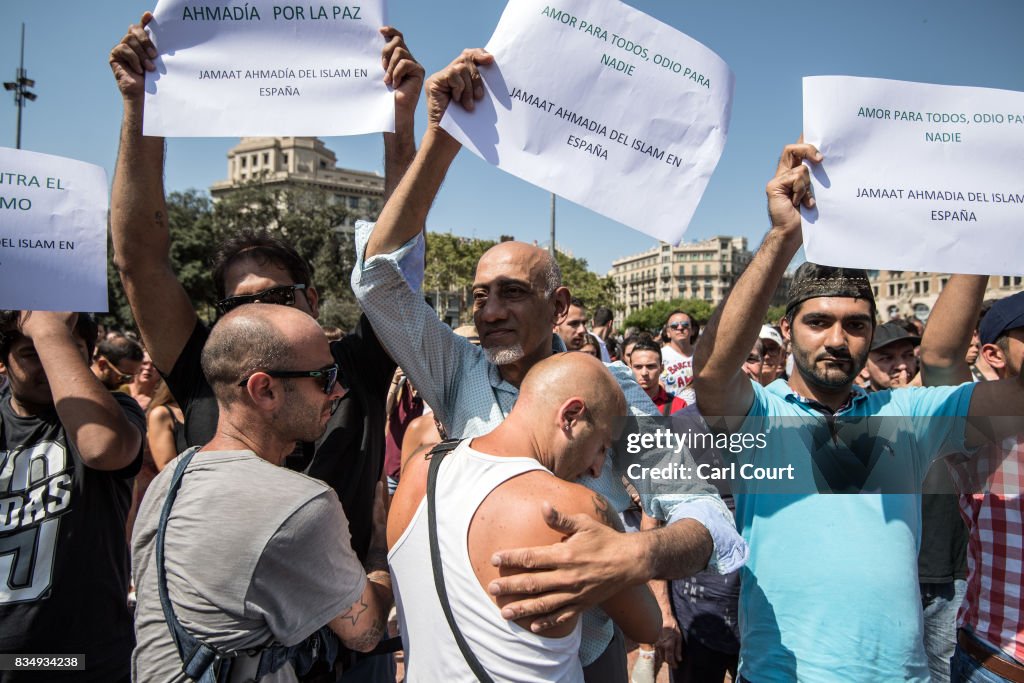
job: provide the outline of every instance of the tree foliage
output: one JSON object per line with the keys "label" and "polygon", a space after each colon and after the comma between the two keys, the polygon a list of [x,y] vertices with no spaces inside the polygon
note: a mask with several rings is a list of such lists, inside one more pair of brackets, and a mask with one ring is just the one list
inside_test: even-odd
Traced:
{"label": "tree foliage", "polygon": [[714,310],[709,302],[699,299],[689,299],[680,298],[669,301],[657,301],[646,307],[628,316],[623,323],[625,328],[634,327],[653,332],[660,331],[673,310],[681,310],[687,313],[696,321],[701,324],[707,322]]}
{"label": "tree foliage", "polygon": [[[349,328],[358,320],[359,310],[349,285],[354,256],[351,232],[337,229],[349,220],[349,209],[328,192],[311,188],[273,188],[251,182],[214,202],[203,191],[172,192],[167,199],[168,225],[171,239],[170,258],[172,268],[201,317],[212,318],[216,296],[211,269],[219,246],[227,237],[246,229],[263,230],[289,243],[313,265],[315,284],[320,294],[320,323]],[[111,314],[104,322],[127,328],[133,325],[130,311],[111,257],[111,264],[108,270]],[[373,214],[378,207],[368,207]]]}

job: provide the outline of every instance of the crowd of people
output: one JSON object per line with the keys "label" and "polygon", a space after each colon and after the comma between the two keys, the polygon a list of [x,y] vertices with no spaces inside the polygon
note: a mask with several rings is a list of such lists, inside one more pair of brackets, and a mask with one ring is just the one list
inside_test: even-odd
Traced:
{"label": "crowd of people", "polygon": [[[1024,681],[1021,500],[1024,397],[1024,293],[983,305],[986,276],[952,275],[925,325],[880,320],[865,272],[806,263],[796,270],[782,319],[765,324],[770,298],[803,241],[800,208],[813,206],[808,167],[823,160],[809,144],[786,145],[767,191],[771,227],[749,266],[707,322],[674,310],[659,330],[615,330],[613,312],[572,297],[552,256],[534,245],[504,241],[479,258],[471,291],[473,326],[452,331],[421,296],[426,216],[460,145],[438,125],[448,106],[471,108],[484,94],[478,67],[492,60],[484,50],[468,50],[428,80],[395,28],[383,28],[386,80],[396,91],[396,133],[385,134],[386,202],[375,224],[358,226],[352,288],[364,314],[348,334],[320,327],[317,285],[309,262],[285,241],[254,229],[226,240],[212,268],[219,318],[202,321],[172,268],[163,181],[164,141],[142,135],[144,75],[155,68],[148,12],[111,51],[110,63],[125,106],[109,217],[114,257],[138,330],[101,333],[88,314],[9,310],[0,317],[0,370],[8,383],[0,399],[0,653],[83,655],[77,671],[0,671],[0,681],[394,681],[399,650],[406,681],[651,681],[664,664],[675,681]],[[660,488],[625,476],[622,416],[683,431],[767,435],[766,447],[647,449],[645,456],[684,468],[754,464],[802,473],[792,485],[758,480],[688,478]],[[427,131],[416,149],[412,119],[422,89],[428,99]],[[844,430],[870,418],[889,421],[853,441]],[[632,643],[639,653],[630,673],[626,653]]]}

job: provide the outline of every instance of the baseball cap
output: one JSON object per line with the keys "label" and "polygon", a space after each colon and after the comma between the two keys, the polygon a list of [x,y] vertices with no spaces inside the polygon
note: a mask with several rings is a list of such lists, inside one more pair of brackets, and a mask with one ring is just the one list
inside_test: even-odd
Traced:
{"label": "baseball cap", "polygon": [[920,344],[920,337],[909,333],[899,322],[888,322],[876,327],[870,349],[872,352],[897,341],[907,340],[912,342],[915,346]]}
{"label": "baseball cap", "polygon": [[771,326],[764,323],[759,334],[759,339],[766,339],[772,341],[781,347],[784,345],[781,335]]}
{"label": "baseball cap", "polygon": [[1020,292],[1011,296],[996,301],[991,307],[982,321],[979,330],[979,337],[981,344],[992,344],[1006,331],[1024,326],[1024,292]]}

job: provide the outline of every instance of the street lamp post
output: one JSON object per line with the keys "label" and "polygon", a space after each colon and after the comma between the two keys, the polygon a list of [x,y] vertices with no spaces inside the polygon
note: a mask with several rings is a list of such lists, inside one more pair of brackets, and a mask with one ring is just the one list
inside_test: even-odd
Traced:
{"label": "street lamp post", "polygon": [[555,258],[556,252],[555,242],[556,206],[556,195],[552,191],[551,195],[550,212],[550,241],[549,250],[551,258]]}
{"label": "street lamp post", "polygon": [[15,103],[18,109],[16,123],[16,148],[21,149],[21,143],[22,113],[25,101],[33,101],[37,100],[37,95],[28,89],[35,86],[35,81],[27,77],[27,73],[24,67],[25,26],[22,22],[21,31],[21,47],[20,62],[15,81],[9,82],[4,82],[4,89],[8,91],[14,91]]}

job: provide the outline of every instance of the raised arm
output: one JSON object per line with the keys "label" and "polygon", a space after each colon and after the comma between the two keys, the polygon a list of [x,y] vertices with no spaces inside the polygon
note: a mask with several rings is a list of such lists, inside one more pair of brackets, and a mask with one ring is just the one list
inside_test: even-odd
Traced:
{"label": "raised arm", "polygon": [[125,36],[110,52],[109,62],[123,98],[123,115],[119,148],[111,194],[111,227],[115,263],[141,334],[155,366],[164,374],[171,370],[195,327],[197,318],[189,298],[174,273],[170,261],[170,240],[163,184],[164,142],[162,138],[142,136],[145,72],[154,70],[157,52],[144,28],[153,18],[147,11],[139,23],[131,26]]}
{"label": "raised arm", "polygon": [[130,466],[139,455],[143,437],[141,429],[130,422],[120,404],[90,370],[84,343],[77,341],[73,333],[77,314],[37,311],[26,311],[21,314],[21,332],[31,339],[51,390],[55,408],[69,440],[80,455],[86,467],[99,470],[118,470]]}
{"label": "raised arm", "polygon": [[384,27],[379,30],[387,41],[382,53],[382,63],[385,70],[385,83],[393,88],[395,95],[395,133],[384,133],[385,169],[384,201],[388,200],[409,167],[416,153],[414,129],[414,115],[424,77],[424,69],[413,57],[405,43],[403,33],[392,27]]}
{"label": "raised arm", "polygon": [[972,380],[966,360],[966,352],[978,319],[979,311],[988,281],[988,276],[962,275],[955,274],[951,276],[936,301],[921,341],[920,354],[922,383],[926,386],[937,386],[958,384]]}
{"label": "raised arm", "polygon": [[[805,160],[820,162],[822,157],[814,146],[800,142],[785,147],[779,161],[776,174],[766,187],[771,227],[755,256],[730,293],[707,324],[696,347],[694,358],[694,388],[701,414],[711,417],[727,416],[736,418],[746,415],[752,405],[754,396],[750,381],[742,372],[742,365],[757,338],[771,298],[785,270],[802,244],[800,205],[811,207],[815,204],[811,192],[809,168],[801,163]],[[725,333],[719,339],[719,329]]]}
{"label": "raised arm", "polygon": [[365,259],[394,251],[424,230],[427,215],[448,170],[461,147],[457,141],[440,128],[440,120],[452,99],[469,110],[474,109],[475,101],[484,97],[483,82],[476,66],[490,63],[494,59],[481,49],[466,50],[451,64],[440,72],[431,76],[426,85],[428,117],[427,130],[420,149],[381,213],[366,248]]}

